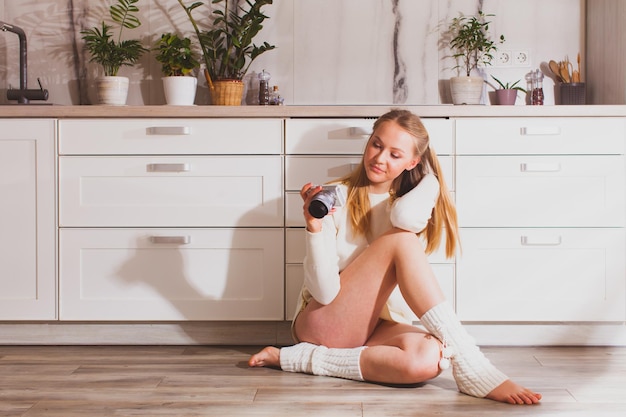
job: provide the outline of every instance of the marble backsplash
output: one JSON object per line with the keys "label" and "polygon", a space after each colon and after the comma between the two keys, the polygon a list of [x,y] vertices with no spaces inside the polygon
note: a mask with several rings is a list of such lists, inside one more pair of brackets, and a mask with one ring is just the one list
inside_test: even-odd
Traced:
{"label": "marble backsplash", "polygon": [[[460,12],[473,13],[480,7],[487,13],[494,14],[490,28],[494,36],[505,35],[507,41],[498,47],[503,51],[528,51],[530,59],[527,66],[502,66],[485,68],[482,75],[489,81],[492,75],[507,81],[522,80],[531,69],[543,68],[548,60],[574,56],[584,48],[583,0],[425,0],[274,0],[274,4],[264,8],[269,18],[257,40],[273,43],[277,48],[259,57],[253,64],[246,78],[248,86],[247,103],[254,103],[257,73],[264,69],[271,73],[270,85],[278,85],[287,105],[350,105],[387,104],[428,105],[450,103],[446,80],[455,73],[449,52],[441,42],[441,35],[450,20]],[[113,0],[0,0],[0,20],[21,27],[28,37],[28,88],[37,88],[37,78],[50,93],[50,102],[65,105],[91,104],[96,101],[93,81],[98,75],[98,67],[90,62],[83,48],[80,31],[98,25],[101,20],[108,17],[107,9]],[[163,32],[175,31],[193,37],[192,28],[177,0],[140,0],[142,26],[134,31],[125,31],[125,37],[139,38],[147,46],[152,46]],[[119,74],[131,77],[128,105],[164,104],[159,65],[151,52],[145,55],[136,67],[123,67]],[[19,85],[18,37],[11,33],[0,33],[0,103],[6,102],[6,88]],[[544,85],[546,104],[554,104],[554,82],[547,76]],[[197,104],[208,104],[208,88],[200,76]],[[209,16],[208,0],[205,6],[195,12]],[[487,93],[494,90],[486,85]]]}

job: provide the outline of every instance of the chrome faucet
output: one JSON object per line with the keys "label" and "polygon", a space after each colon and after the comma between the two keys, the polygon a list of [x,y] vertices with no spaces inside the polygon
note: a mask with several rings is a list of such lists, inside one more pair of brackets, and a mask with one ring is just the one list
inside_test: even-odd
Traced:
{"label": "chrome faucet", "polygon": [[28,104],[30,100],[48,100],[48,91],[42,88],[40,80],[38,80],[40,88],[38,89],[27,89],[27,42],[25,32],[19,27],[0,21],[0,31],[6,32],[7,31],[17,34],[19,38],[20,60],[20,85],[19,89],[8,88],[7,93],[7,100],[17,100],[19,104]]}

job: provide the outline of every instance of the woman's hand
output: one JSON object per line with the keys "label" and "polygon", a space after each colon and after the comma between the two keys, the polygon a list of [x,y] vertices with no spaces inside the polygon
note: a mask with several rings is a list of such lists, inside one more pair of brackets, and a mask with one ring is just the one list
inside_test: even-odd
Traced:
{"label": "woman's hand", "polygon": [[302,188],[300,192],[301,197],[304,202],[303,209],[303,213],[306,224],[306,230],[312,233],[316,233],[322,231],[322,219],[314,218],[309,212],[309,206],[313,196],[322,190],[322,186],[318,185],[313,185],[313,183],[306,183]]}

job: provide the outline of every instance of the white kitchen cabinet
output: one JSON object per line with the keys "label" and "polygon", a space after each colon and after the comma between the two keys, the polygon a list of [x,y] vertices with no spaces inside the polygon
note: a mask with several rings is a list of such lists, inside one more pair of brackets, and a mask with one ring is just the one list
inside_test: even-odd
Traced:
{"label": "white kitchen cabinet", "polygon": [[[285,284],[286,298],[285,302],[287,319],[293,319],[297,300],[303,281],[303,272],[302,261],[305,255],[305,243],[303,209],[303,203],[298,191],[308,182],[323,184],[348,174],[360,164],[362,152],[371,133],[375,119],[355,119],[287,119],[285,130],[285,174],[286,278]],[[431,145],[437,152],[446,181],[450,189],[454,191],[454,123],[448,119],[426,118],[422,120],[429,133]],[[447,297],[454,305],[455,295],[455,272],[454,259],[445,258],[445,242],[437,252],[430,255],[429,259]]]}
{"label": "white kitchen cabinet", "polygon": [[100,120],[63,120],[59,122],[60,319],[65,320],[167,321],[172,320],[284,320],[284,230],[282,120],[241,119],[167,120],[136,119],[111,122]]}
{"label": "white kitchen cabinet", "polygon": [[0,320],[48,320],[56,318],[56,248],[55,199],[55,120],[0,120]]}
{"label": "white kitchen cabinet", "polygon": [[[625,321],[626,317],[626,236],[624,232],[626,209],[625,194],[624,145],[626,126],[621,118],[528,118],[512,119],[457,119],[456,197],[463,252],[457,259],[457,310],[461,319],[467,321],[518,322],[561,322]],[[596,127],[603,126],[601,134]]]}
{"label": "white kitchen cabinet", "polygon": [[60,319],[67,320],[274,320],[283,320],[283,229],[241,228],[143,229],[109,228],[95,229],[63,228],[60,233],[60,274],[62,278],[60,288]]}

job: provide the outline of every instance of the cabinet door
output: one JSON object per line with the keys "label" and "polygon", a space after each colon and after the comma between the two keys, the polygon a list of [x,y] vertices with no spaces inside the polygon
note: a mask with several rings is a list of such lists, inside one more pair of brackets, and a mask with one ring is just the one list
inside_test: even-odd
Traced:
{"label": "cabinet door", "polygon": [[82,157],[66,156],[60,158],[59,166],[60,198],[60,227],[96,227],[100,226],[117,227],[216,227],[283,226],[282,175],[282,160],[281,156],[157,157]]}
{"label": "cabinet door", "polygon": [[60,237],[60,319],[65,320],[283,320],[284,316],[284,235],[282,229],[61,229]]}
{"label": "cabinet door", "polygon": [[283,121],[279,119],[165,119],[118,119],[113,121],[109,119],[59,120],[59,154],[66,155],[138,155],[242,154],[256,155],[261,154],[280,154],[282,150]]}
{"label": "cabinet door", "polygon": [[[285,153],[290,154],[362,154],[365,145],[372,132],[374,119],[357,118],[353,119],[287,119],[286,124],[286,140]],[[453,154],[454,133],[453,120],[441,118],[424,118],[422,121],[429,134],[432,148],[439,154]]]}
{"label": "cabinet door", "polygon": [[567,321],[624,321],[626,313],[626,282],[624,278],[626,243],[623,229],[547,229],[461,229],[463,252],[457,259],[457,306],[460,319],[468,321],[522,321],[526,322]]}
{"label": "cabinet door", "polygon": [[456,199],[460,226],[465,227],[601,227],[624,226],[626,214],[624,160],[623,156],[513,156],[457,156],[457,178]]}
{"label": "cabinet door", "polygon": [[0,320],[47,320],[56,318],[56,270],[55,253],[56,242],[55,209],[55,175],[54,132],[55,122],[51,120],[1,120],[0,125]]}

